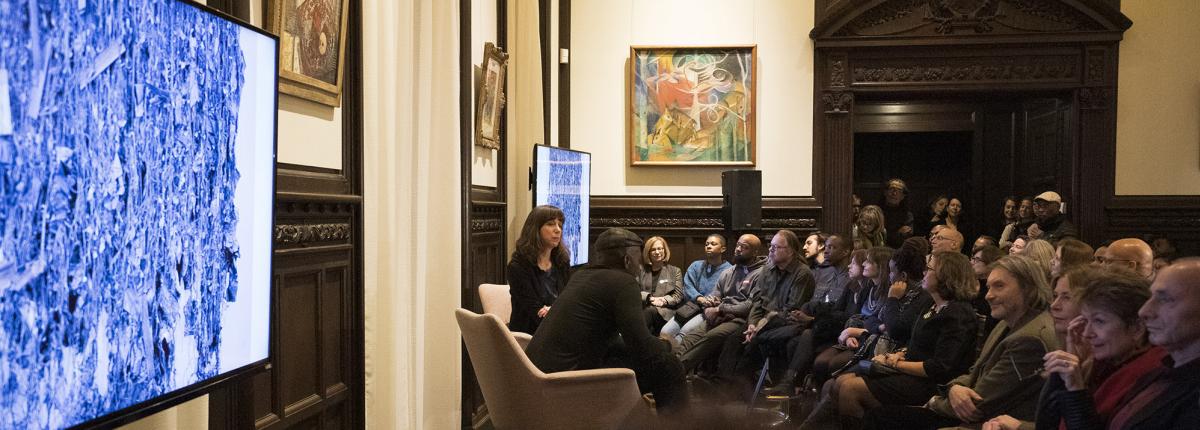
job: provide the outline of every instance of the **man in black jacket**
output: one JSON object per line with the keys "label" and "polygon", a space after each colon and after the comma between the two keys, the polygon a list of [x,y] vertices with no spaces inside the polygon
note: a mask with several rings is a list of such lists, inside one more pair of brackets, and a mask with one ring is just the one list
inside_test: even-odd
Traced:
{"label": "man in black jacket", "polygon": [[667,343],[650,335],[642,314],[640,287],[635,277],[642,272],[641,257],[642,241],[636,234],[620,228],[612,228],[601,234],[595,245],[596,262],[574,273],[554,306],[554,312],[549,313],[537,330],[526,350],[527,357],[541,370],[548,373],[608,367],[625,367],[634,370],[641,391],[653,393],[660,412],[677,410],[687,404],[682,367]]}
{"label": "man in black jacket", "polygon": [[1033,208],[1037,221],[1028,228],[1027,233],[1031,239],[1042,239],[1056,245],[1059,240],[1066,238],[1078,238],[1079,234],[1078,230],[1062,211],[1062,197],[1054,191],[1045,191],[1034,198]]}

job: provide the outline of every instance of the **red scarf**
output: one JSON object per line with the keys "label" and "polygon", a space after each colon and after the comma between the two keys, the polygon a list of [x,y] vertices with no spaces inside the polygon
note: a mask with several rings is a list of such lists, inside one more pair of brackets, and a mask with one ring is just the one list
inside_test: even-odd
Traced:
{"label": "red scarf", "polygon": [[1093,397],[1097,412],[1102,421],[1108,423],[1122,406],[1121,401],[1127,397],[1130,389],[1136,386],[1139,379],[1154,369],[1161,368],[1163,359],[1167,356],[1167,352],[1161,347],[1153,346],[1117,369],[1094,391]]}

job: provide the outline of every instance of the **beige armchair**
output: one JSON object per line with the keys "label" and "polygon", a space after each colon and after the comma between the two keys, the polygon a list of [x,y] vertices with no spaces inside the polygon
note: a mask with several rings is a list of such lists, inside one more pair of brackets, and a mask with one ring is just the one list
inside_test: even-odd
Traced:
{"label": "beige armchair", "polygon": [[512,310],[512,305],[509,285],[503,284],[488,284],[486,283],[479,286],[479,295],[484,313],[497,315],[506,326],[510,321]]}
{"label": "beige armchair", "polygon": [[626,369],[600,369],[558,372],[547,374],[539,370],[526,356],[521,344],[508,330],[497,316],[488,314],[480,315],[464,309],[457,309],[456,317],[493,423],[497,429],[593,429],[644,428],[649,426],[654,415],[653,411],[640,395],[633,371]]}

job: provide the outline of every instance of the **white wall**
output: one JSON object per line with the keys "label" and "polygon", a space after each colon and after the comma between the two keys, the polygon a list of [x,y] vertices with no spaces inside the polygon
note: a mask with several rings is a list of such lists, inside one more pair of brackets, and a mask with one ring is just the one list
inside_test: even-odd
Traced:
{"label": "white wall", "polygon": [[538,3],[534,1],[509,1],[508,33],[510,60],[507,151],[508,163],[507,255],[511,254],[523,223],[532,207],[533,199],[528,173],[532,163],[533,145],[543,143],[544,137]]}
{"label": "white wall", "polygon": [[1127,0],[1122,2],[1122,10],[1133,22],[1120,45],[1120,55],[1117,112],[1116,195],[1200,195],[1200,71],[1200,50],[1194,46],[1200,38],[1200,2],[1193,0],[1167,0],[1147,1]]}
{"label": "white wall", "polygon": [[739,2],[712,0],[578,0],[571,3],[571,148],[593,153],[593,195],[663,194],[668,195],[720,195],[720,167],[629,167],[627,148],[627,64],[630,45],[718,45],[757,44],[757,169],[763,170],[763,194],[769,196],[812,196],[813,47],[807,33],[814,25],[814,8],[811,2],[790,0],[750,0]]}

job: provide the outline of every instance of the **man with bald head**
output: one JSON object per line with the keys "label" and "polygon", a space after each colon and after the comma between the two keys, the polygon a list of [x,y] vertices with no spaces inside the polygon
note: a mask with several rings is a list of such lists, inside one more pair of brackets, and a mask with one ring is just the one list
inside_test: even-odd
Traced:
{"label": "man with bald head", "polygon": [[1153,261],[1154,257],[1151,247],[1144,241],[1134,238],[1126,238],[1115,241],[1108,246],[1102,255],[1100,262],[1107,265],[1117,265],[1126,266],[1142,276],[1153,281],[1154,273]]}
{"label": "man with bald head", "polygon": [[682,342],[676,349],[686,371],[690,371],[703,361],[719,352],[727,337],[741,334],[745,327],[752,303],[750,299],[766,259],[762,254],[763,247],[760,239],[754,234],[743,234],[738,240],[734,249],[733,261],[734,265],[721,273],[713,290],[707,295],[698,297],[696,302],[704,307],[703,316],[708,329],[685,334]]}
{"label": "man with bald head", "polygon": [[1200,408],[1196,407],[1200,399],[1200,258],[1191,257],[1179,260],[1161,271],[1151,286],[1151,297],[1140,309],[1139,314],[1147,332],[1150,343],[1165,349],[1170,355],[1163,360],[1163,367],[1152,370],[1136,382],[1109,418],[1108,428],[1123,429],[1164,429],[1193,428],[1200,420]]}
{"label": "man with bald head", "polygon": [[930,236],[931,253],[945,251],[961,253],[961,249],[964,239],[963,235],[955,229],[947,227],[938,230]]}

